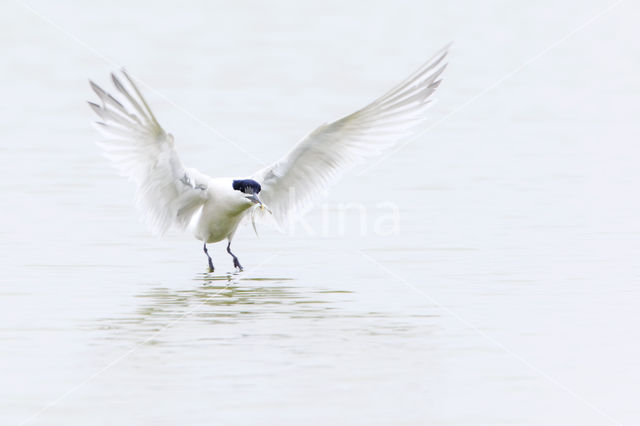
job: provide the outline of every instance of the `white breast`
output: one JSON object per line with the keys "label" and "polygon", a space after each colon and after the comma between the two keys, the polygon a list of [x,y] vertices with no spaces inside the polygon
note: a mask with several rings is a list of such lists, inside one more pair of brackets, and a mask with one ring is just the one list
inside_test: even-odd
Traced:
{"label": "white breast", "polygon": [[229,178],[217,178],[211,179],[208,183],[208,191],[210,195],[208,200],[203,206],[199,214],[195,216],[191,224],[194,236],[198,239],[208,243],[212,243],[227,239],[231,239],[244,215],[253,204],[246,199],[242,193],[233,189],[232,185],[233,179]]}

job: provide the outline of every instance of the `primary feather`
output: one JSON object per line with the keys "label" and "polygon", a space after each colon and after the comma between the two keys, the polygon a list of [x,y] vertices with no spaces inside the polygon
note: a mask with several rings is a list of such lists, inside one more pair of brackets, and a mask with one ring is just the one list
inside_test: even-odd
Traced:
{"label": "primary feather", "polygon": [[332,123],[324,124],[305,137],[284,157],[273,164],[258,171],[253,178],[262,184],[261,198],[270,207],[279,225],[284,228],[296,217],[309,209],[312,205],[340,175],[360,161],[376,155],[415,134],[425,118],[425,111],[431,101],[431,97],[441,82],[439,78],[446,67],[445,59],[450,46],[446,46],[407,79],[365,107]]}

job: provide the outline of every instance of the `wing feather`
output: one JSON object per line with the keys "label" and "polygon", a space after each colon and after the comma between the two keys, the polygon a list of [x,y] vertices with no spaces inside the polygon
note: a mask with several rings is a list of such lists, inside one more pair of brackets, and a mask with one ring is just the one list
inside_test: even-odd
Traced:
{"label": "wing feather", "polygon": [[127,103],[121,102],[94,83],[90,82],[91,87],[100,100],[101,105],[89,101],[90,107],[102,121],[97,122],[98,128],[107,136],[97,143],[121,174],[136,182],[136,205],[154,233],[164,234],[172,225],[183,229],[208,198],[207,183],[209,178],[196,170],[187,168],[183,165],[175,148],[173,136],[165,132],[158,122],[144,98],[129,75],[123,70],[123,74],[133,91],[133,95],[114,73],[111,77],[115,87]]}
{"label": "wing feather", "polygon": [[285,156],[273,164],[258,171],[253,177],[262,185],[261,198],[271,209],[279,225],[285,227],[295,218],[310,208],[313,202],[325,193],[329,186],[347,170],[359,162],[379,154],[416,133],[426,117],[426,110],[432,102],[432,96],[441,83],[440,77],[446,68],[445,60],[449,49],[448,44],[408,78],[365,107],[334,122],[322,125],[305,137]]}

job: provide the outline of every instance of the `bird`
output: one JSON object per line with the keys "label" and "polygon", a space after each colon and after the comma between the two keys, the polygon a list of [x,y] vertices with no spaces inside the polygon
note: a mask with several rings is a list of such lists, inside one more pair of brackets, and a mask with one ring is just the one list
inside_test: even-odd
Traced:
{"label": "bird", "polygon": [[285,156],[249,176],[213,178],[183,164],[177,151],[174,136],[161,126],[135,82],[124,68],[120,71],[124,79],[111,72],[111,78],[119,99],[90,80],[90,86],[98,97],[99,103],[89,101],[89,105],[99,119],[96,123],[103,136],[97,143],[121,174],[136,184],[135,204],[153,234],[162,235],[172,227],[183,230],[189,228],[202,243],[209,271],[215,270],[207,245],[227,240],[226,250],[233,260],[233,267],[240,272],[243,268],[238,258],[231,250],[231,243],[241,221],[257,211],[270,213],[280,227],[285,227],[296,218],[308,211],[330,186],[357,164],[368,161],[413,136],[421,130],[434,94],[442,81],[441,76],[447,66],[446,58],[451,44],[441,49],[412,74],[383,95],[354,113],[321,125],[299,141]]}

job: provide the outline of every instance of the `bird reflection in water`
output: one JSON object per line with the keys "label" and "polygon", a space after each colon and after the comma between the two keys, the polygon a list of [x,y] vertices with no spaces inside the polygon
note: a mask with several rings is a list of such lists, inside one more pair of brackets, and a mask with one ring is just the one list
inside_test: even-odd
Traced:
{"label": "bird reflection in water", "polygon": [[201,282],[201,286],[182,289],[175,289],[164,287],[154,287],[137,296],[142,300],[141,306],[134,315],[124,317],[104,319],[110,324],[108,328],[125,329],[135,328],[136,333],[157,331],[173,323],[198,321],[214,324],[220,324],[267,318],[322,318],[335,310],[336,303],[344,302],[344,296],[351,291],[323,289],[288,285],[294,279],[288,278],[270,278],[244,277],[237,275],[216,276],[208,273],[195,275],[194,280]]}

